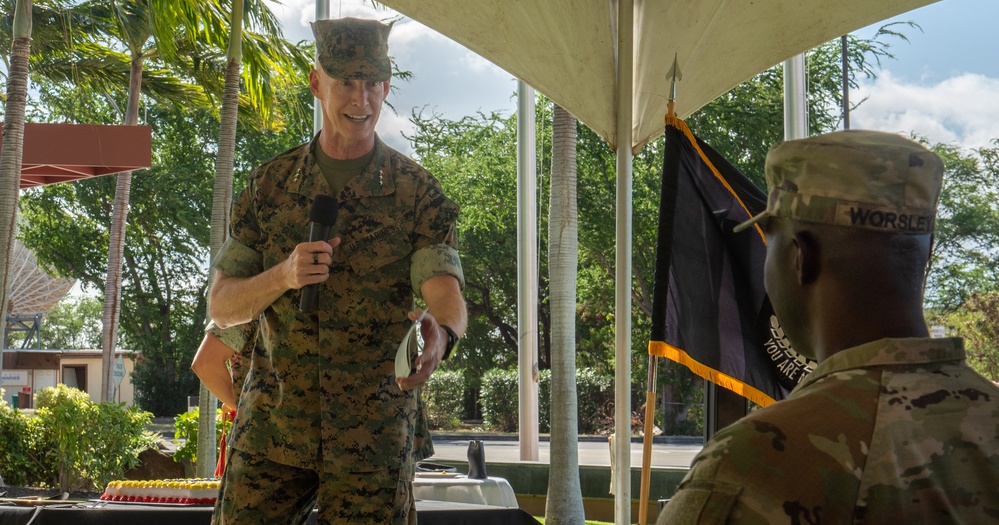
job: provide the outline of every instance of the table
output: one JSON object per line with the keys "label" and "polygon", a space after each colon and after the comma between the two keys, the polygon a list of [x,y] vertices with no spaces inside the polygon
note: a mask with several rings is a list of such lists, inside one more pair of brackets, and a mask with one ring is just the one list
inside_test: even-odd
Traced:
{"label": "table", "polygon": [[[88,504],[78,505],[64,503],[54,505],[34,507],[0,506],[0,525],[132,525],[136,524],[151,525],[208,525],[212,515],[212,506],[159,506],[132,504],[128,505],[111,503],[99,508],[84,508]],[[417,501],[417,525],[538,525],[537,521],[521,509],[435,501]],[[310,525],[316,523],[316,510],[307,521]]]}
{"label": "table", "polygon": [[413,494],[415,499],[497,506],[502,507],[519,507],[514,491],[507,480],[503,478],[491,477],[484,479],[471,479],[462,474],[417,473],[413,483]]}

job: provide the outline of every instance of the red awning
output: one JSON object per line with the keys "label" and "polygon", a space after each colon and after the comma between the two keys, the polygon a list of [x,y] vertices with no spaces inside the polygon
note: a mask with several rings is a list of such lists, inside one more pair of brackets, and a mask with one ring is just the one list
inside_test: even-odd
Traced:
{"label": "red awning", "polygon": [[23,146],[21,188],[27,188],[151,167],[151,126],[37,123],[25,123]]}

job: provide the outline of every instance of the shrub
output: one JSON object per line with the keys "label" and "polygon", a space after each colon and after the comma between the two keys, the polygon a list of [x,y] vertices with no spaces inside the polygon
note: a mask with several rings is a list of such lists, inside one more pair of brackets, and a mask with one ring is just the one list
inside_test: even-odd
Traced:
{"label": "shrub", "polygon": [[24,485],[28,483],[29,473],[33,469],[28,438],[30,431],[27,417],[22,412],[14,409],[3,400],[4,390],[0,388],[0,477],[9,485]]}
{"label": "shrub", "polygon": [[[175,461],[190,460],[192,467],[196,465],[199,419],[199,409],[194,409],[175,417],[175,442],[179,445],[173,457]],[[222,408],[216,408],[216,434],[215,443],[219,443],[223,434],[227,433],[233,423],[222,417]]]}
{"label": "shrub", "polygon": [[[578,411],[577,428],[578,434],[596,434],[600,429],[601,415],[604,406],[613,401],[612,378],[588,368],[576,370],[577,411]],[[539,432],[550,433],[551,394],[551,370],[542,370],[539,376]]]}
{"label": "shrub", "polygon": [[517,431],[519,410],[518,395],[518,372],[513,371],[493,369],[486,372],[482,377],[481,400],[484,425],[488,428],[503,432],[512,432]]}
{"label": "shrub", "polygon": [[41,462],[46,475],[46,483],[56,486],[64,492],[86,488],[87,482],[84,476],[84,465],[87,460],[88,449],[94,438],[88,427],[95,417],[95,407],[85,392],[61,384],[53,388],[43,388],[35,397],[35,417],[40,429],[39,440],[35,445],[41,457]]}
{"label": "shrub", "polygon": [[19,484],[57,486],[64,492],[103,486],[109,480],[122,477],[125,471],[138,463],[138,454],[153,444],[155,438],[144,429],[151,415],[135,408],[127,408],[124,403],[93,403],[85,392],[61,384],[56,387],[41,389],[35,397],[36,413],[32,416],[0,406],[0,437],[3,441],[0,456],[4,460],[0,468],[6,482]]}
{"label": "shrub", "polygon": [[120,479],[126,471],[138,466],[140,453],[144,450],[154,447],[159,436],[147,430],[152,414],[136,408],[127,408],[125,404],[106,402],[96,405],[96,418],[93,423],[97,429],[97,435],[102,436],[92,442],[92,461],[88,461],[85,471],[87,477],[93,481],[95,487],[100,488],[115,479]]}
{"label": "shrub", "polygon": [[463,374],[459,371],[447,371],[437,370],[431,376],[422,390],[422,397],[427,413],[428,423],[432,429],[454,429],[460,425],[460,415],[463,409],[464,395],[464,385]]}

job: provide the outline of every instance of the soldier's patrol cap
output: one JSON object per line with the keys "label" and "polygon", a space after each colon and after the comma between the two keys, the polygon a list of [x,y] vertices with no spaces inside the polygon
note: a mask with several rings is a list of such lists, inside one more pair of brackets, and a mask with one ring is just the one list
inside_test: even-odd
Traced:
{"label": "soldier's patrol cap", "polygon": [[857,130],[846,130],[808,138],[783,142],[773,147],[766,157],[766,179],[769,193],[767,207],[763,212],[735,227],[733,231],[740,231],[764,219],[777,216],[799,221],[819,223],[897,234],[927,234],[933,231],[937,203],[942,183],[943,165],[939,157],[918,143],[892,133]]}
{"label": "soldier's patrol cap", "polygon": [[391,27],[376,20],[352,18],[318,20],[312,23],[319,63],[328,76],[335,79],[356,79],[380,81],[388,81],[391,76],[391,64],[388,54],[388,38]]}

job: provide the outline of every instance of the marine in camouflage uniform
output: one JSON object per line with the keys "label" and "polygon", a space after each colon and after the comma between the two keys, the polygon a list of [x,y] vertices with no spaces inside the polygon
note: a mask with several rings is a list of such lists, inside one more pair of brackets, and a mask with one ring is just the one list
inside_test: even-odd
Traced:
{"label": "marine in camouflage uniform", "polygon": [[[370,164],[336,193],[330,186],[317,151],[331,125],[327,114],[323,132],[312,141],[275,157],[253,173],[246,189],[234,200],[230,236],[214,262],[223,278],[251,279],[291,260],[309,234],[309,211],[316,195],[336,195],[340,208],[332,234],[341,240],[331,251],[312,253],[313,260],[329,266],[328,278],[320,283],[316,313],[300,312],[301,289],[287,289],[261,312],[259,334],[239,401],[239,409],[230,439],[232,451],[225,475],[225,487],[214,517],[216,523],[302,523],[318,498],[320,523],[416,523],[411,486],[415,462],[434,453],[418,389],[401,389],[395,377],[395,350],[412,324],[414,299],[427,292],[428,283],[442,276],[464,284],[455,242],[458,207],[444,195],[438,182],[417,163],[374,138]],[[376,22],[346,19],[318,21],[314,26],[321,64],[332,79],[387,80],[386,41],[389,27]],[[425,362],[434,338],[439,352],[445,351],[434,315],[444,315],[427,296],[428,314],[422,328],[427,345],[417,363]]]}
{"label": "marine in camouflage uniform", "polygon": [[[999,519],[999,389],[967,366],[961,338],[930,339],[922,319],[920,276],[928,254],[943,166],[933,152],[893,134],[847,131],[777,145],[767,157],[768,209],[737,229],[764,223],[768,240],[767,287],[779,315],[795,348],[818,357],[820,365],[784,400],[753,413],[717,433],[693,461],[692,468],[658,518],[658,524],[826,524],[995,523]],[[863,295],[868,283],[838,283],[811,297],[799,290],[830,284],[826,274],[836,272],[894,283],[909,280],[911,289],[894,296],[879,289]],[[790,231],[799,251],[788,248]]]}

